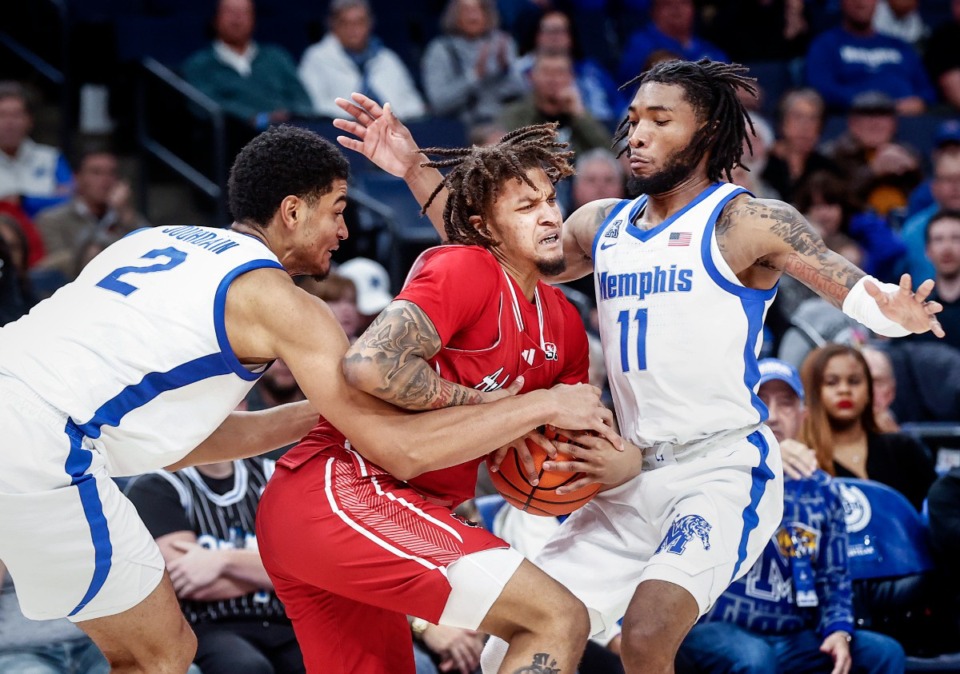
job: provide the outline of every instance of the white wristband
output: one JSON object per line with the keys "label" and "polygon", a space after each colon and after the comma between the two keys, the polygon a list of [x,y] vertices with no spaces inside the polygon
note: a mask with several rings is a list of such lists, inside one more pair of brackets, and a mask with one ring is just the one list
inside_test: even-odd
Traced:
{"label": "white wristband", "polygon": [[887,293],[898,291],[900,286],[882,282],[871,276],[863,276],[849,292],[842,306],[843,312],[858,321],[877,334],[888,337],[902,337],[913,333],[884,315],[876,302],[867,292],[864,285],[868,280],[879,287],[882,292]]}

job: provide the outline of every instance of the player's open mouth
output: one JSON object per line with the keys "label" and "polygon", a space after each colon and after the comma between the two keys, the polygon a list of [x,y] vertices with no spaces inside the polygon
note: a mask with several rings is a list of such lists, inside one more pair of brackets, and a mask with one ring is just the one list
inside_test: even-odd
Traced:
{"label": "player's open mouth", "polygon": [[544,245],[551,245],[555,243],[559,240],[559,234],[552,234],[540,239],[539,244]]}

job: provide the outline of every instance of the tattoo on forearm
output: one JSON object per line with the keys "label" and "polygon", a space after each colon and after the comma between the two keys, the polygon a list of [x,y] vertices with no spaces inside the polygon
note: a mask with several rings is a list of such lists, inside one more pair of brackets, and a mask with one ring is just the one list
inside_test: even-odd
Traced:
{"label": "tattoo on forearm", "polygon": [[467,404],[476,404],[484,401],[480,392],[442,379],[426,360],[441,350],[442,342],[432,322],[420,308],[410,302],[396,302],[386,309],[357,341],[347,359],[347,363],[373,363],[383,384],[371,392],[378,397],[406,409],[425,410]]}
{"label": "tattoo on forearm", "polygon": [[[746,200],[719,219],[717,225],[718,230],[723,219],[725,228],[729,228],[735,217],[745,217],[765,221],[770,232],[787,244],[792,251],[777,261],[784,265],[782,270],[814,290],[837,306],[841,306],[849,291],[864,274],[857,267],[835,252],[828,249],[818,233],[795,208],[779,201]],[[776,270],[777,266],[772,258],[759,258],[755,264]]]}
{"label": "tattoo on forearm", "polygon": [[556,661],[549,653],[536,653],[531,664],[515,670],[513,674],[560,674],[561,670],[557,665]]}

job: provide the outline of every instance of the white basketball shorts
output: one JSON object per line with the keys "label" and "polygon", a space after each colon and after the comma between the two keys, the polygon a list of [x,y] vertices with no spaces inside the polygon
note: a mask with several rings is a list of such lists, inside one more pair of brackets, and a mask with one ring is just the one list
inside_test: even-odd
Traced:
{"label": "white basketball shorts", "polygon": [[747,572],[779,525],[783,508],[783,477],[778,443],[767,427],[761,426],[754,432],[703,446],[703,452],[680,463],[667,460],[663,466],[642,473],[630,482],[602,493],[569,516],[534,561],[537,565],[572,591],[590,610],[593,635],[602,642],[622,617],[638,585],[647,580],[664,580],[684,587],[696,598],[702,616],[734,579]]}
{"label": "white basketball shorts", "polygon": [[165,568],[159,549],[133,507],[106,472],[102,455],[88,444],[64,414],[50,406],[19,380],[0,375],[0,510],[0,556],[14,580],[21,609],[26,617],[39,620],[67,617],[75,622],[121,613],[141,602],[160,584]]}

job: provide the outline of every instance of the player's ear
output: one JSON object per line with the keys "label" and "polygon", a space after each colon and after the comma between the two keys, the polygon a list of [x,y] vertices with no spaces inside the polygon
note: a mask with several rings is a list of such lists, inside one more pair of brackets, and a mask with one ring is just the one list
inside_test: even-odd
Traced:
{"label": "player's ear", "polygon": [[288,226],[297,223],[299,212],[303,207],[303,201],[294,195],[288,195],[282,200],[279,208],[277,214],[284,225]]}
{"label": "player's ear", "polygon": [[468,221],[469,225],[473,228],[482,236],[489,239],[491,235],[489,229],[484,222],[482,216],[478,215],[470,215]]}

